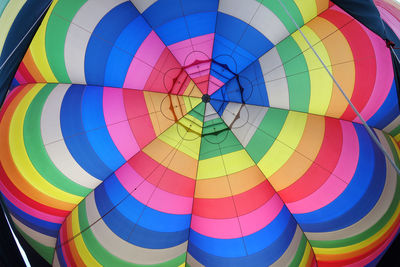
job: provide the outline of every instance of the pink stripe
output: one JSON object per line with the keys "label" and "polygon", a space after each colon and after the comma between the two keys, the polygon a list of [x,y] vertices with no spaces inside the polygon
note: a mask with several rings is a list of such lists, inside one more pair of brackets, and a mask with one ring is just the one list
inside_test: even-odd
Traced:
{"label": "pink stripe", "polygon": [[118,179],[121,184],[127,191],[128,192],[132,192],[144,179],[133,169],[129,163],[126,163],[118,169],[115,173]]}
{"label": "pink stripe", "polygon": [[0,190],[6,198],[18,208],[22,211],[36,218],[39,218],[44,221],[60,224],[64,221],[65,217],[60,217],[48,214],[34,209],[22,202],[9,192],[9,190],[2,184],[4,183],[0,183]]}
{"label": "pink stripe", "polygon": [[247,214],[239,217],[239,219],[244,236],[250,235],[258,231],[266,226],[273,221],[282,209],[283,203],[277,193],[271,199],[262,206],[254,211]]}
{"label": "pink stripe", "polygon": [[[66,251],[66,247],[70,245],[69,242],[74,242],[74,240],[72,240],[68,242],[68,240],[63,240],[62,238],[61,243],[62,244],[64,244],[64,245],[61,246],[62,250],[62,255],[63,259],[65,262],[67,266],[72,266],[70,259],[66,256],[68,255]],[[66,224],[63,224],[63,231],[66,231]],[[66,235],[69,239],[68,235],[68,232],[67,231]],[[63,243],[67,243],[65,244]],[[73,260],[72,258],[71,260]],[[57,256],[57,253],[56,254]]]}
{"label": "pink stripe", "polygon": [[210,76],[209,81],[208,94],[210,95],[214,93],[216,91],[221,87],[225,84],[224,83],[218,79],[211,75]]}
{"label": "pink stripe", "polygon": [[172,214],[190,214],[192,211],[193,198],[176,195],[165,191],[159,188],[157,188],[148,204],[148,206],[156,210],[167,213]]}
{"label": "pink stripe", "polygon": [[210,72],[211,64],[210,60],[209,62],[208,60],[207,62],[199,64],[186,68],[186,72],[189,74],[192,79],[203,76],[208,76]]}
{"label": "pink stripe", "polygon": [[119,151],[123,156],[127,160],[137,153],[140,149],[135,139],[128,122],[126,112],[124,106],[123,94],[123,90],[115,88],[104,87],[103,96],[103,105],[105,121],[110,135],[114,143]]}
{"label": "pink stripe", "polygon": [[201,217],[196,215],[192,215],[192,219],[191,228],[197,232],[203,235],[215,238],[229,238],[229,239],[241,237],[243,232],[244,237],[245,236],[252,234],[258,231],[266,226],[275,219],[283,207],[283,203],[276,193],[269,201],[259,208],[247,214],[237,218],[223,219],[212,219]]}
{"label": "pink stripe", "polygon": [[315,192],[305,198],[295,202],[287,203],[287,206],[291,213],[298,214],[311,212],[321,208],[327,205],[337,198],[345,189],[350,182],[356,170],[359,154],[359,145],[356,131],[351,123],[346,121],[341,121],[343,136],[343,143],[340,157],[336,167],[326,182]]}
{"label": "pink stripe", "polygon": [[389,25],[391,29],[395,32],[396,36],[400,36],[400,24],[398,20],[388,11],[385,9],[381,7],[377,6],[378,9],[384,21]]}
{"label": "pink stripe", "polygon": [[[172,214],[190,214],[192,209],[192,198],[176,195],[157,188],[151,183],[147,181],[136,172],[130,165],[131,164],[125,163],[121,168],[116,171],[116,175],[119,181],[125,189],[129,192],[133,192],[131,195],[137,200],[143,204],[148,206],[156,210]],[[151,177],[147,178],[151,180]],[[151,200],[149,200],[151,196]]]}
{"label": "pink stripe", "polygon": [[18,83],[22,84],[26,84],[27,83],[25,79],[19,71],[17,71],[15,75],[15,77],[18,82]]}
{"label": "pink stripe", "polygon": [[242,236],[240,226],[237,218],[223,219],[211,219],[200,217],[196,215],[192,215],[191,228],[197,232],[203,235],[215,238],[229,239],[233,238],[237,238]]}
{"label": "pink stripe", "polygon": [[144,41],[138,50],[128,70],[125,80],[124,84],[124,88],[143,89],[152,71],[158,60],[165,48],[165,46],[153,30]]}
{"label": "pink stripe", "polygon": [[[360,112],[362,117],[367,121],[369,119],[375,114],[384,102],[390,91],[393,81],[394,76],[390,52],[387,48],[385,42],[378,36],[363,26],[364,31],[368,34],[372,44],[375,52],[376,62],[376,71],[377,69],[375,84],[374,88],[370,97],[364,109]],[[353,121],[360,123],[362,122],[357,118]]]}
{"label": "pink stripe", "polygon": [[178,61],[182,66],[186,66],[191,64],[197,60],[210,60],[212,56],[212,52],[214,36],[214,33],[208,34],[189,39],[179,42],[169,46],[168,47]]}

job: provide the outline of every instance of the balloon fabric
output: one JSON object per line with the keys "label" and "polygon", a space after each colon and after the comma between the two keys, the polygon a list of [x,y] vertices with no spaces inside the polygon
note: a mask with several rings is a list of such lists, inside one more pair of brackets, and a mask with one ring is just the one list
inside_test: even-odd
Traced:
{"label": "balloon fabric", "polygon": [[[400,226],[400,181],[395,169],[371,137],[324,67],[331,73],[379,140],[379,144],[400,167],[400,114],[396,81],[399,75],[395,57],[385,39],[398,43],[400,24],[394,13],[385,13],[384,5],[365,0],[365,13],[348,10],[343,1],[311,0],[54,0],[29,45],[12,79],[11,88],[0,111],[0,190],[8,215],[19,235],[49,263],[55,266],[360,266],[376,264],[396,237]],[[26,1],[7,0],[0,8],[0,21],[8,29]],[[10,38],[0,32],[0,51]],[[374,17],[372,26],[361,18]]]}

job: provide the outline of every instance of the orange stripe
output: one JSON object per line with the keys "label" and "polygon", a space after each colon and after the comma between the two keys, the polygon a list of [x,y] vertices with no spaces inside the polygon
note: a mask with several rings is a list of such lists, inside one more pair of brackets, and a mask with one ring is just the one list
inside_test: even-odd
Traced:
{"label": "orange stripe", "polygon": [[306,264],[306,266],[313,266],[314,261],[315,257],[314,259],[314,254],[311,246],[310,249],[308,257],[308,260]]}
{"label": "orange stripe", "polygon": [[24,63],[26,68],[35,80],[38,83],[42,83],[40,82],[46,83],[46,81],[40,72],[35,63],[32,56],[30,48],[29,48],[26,53],[24,57],[23,62]]}
{"label": "orange stripe", "polygon": [[[353,92],[355,81],[355,68],[353,55],[350,47],[346,39],[338,28],[326,19],[318,17],[307,24],[321,40],[329,55],[332,67],[332,73],[337,80],[340,81],[341,86],[347,95],[351,96]],[[348,106],[347,102],[335,84],[333,84],[331,100],[326,115],[331,117],[338,118],[343,114]]]}
{"label": "orange stripe", "polygon": [[38,190],[29,183],[20,173],[15,165],[10,151],[9,144],[9,127],[14,113],[17,107],[22,99],[26,94],[34,85],[31,84],[24,87],[22,91],[18,94],[10,104],[5,112],[0,125],[0,147],[2,148],[0,151],[0,156],[1,162],[6,173],[8,177],[4,177],[3,179],[9,179],[22,193],[26,195],[30,198],[46,206],[62,210],[66,210],[68,211],[72,210],[75,206],[74,204],[68,203],[52,198]]}
{"label": "orange stripe", "polygon": [[308,116],[303,135],[296,149],[296,150],[282,167],[270,177],[268,179],[273,187],[278,188],[287,188],[298,180],[308,170],[312,163],[312,162],[317,156],[323,141],[325,128],[325,121],[323,117],[314,115],[308,115]]}
{"label": "orange stripe", "polygon": [[319,14],[328,8],[329,6],[330,1],[328,0],[316,0],[317,12],[317,14]]}
{"label": "orange stripe", "polygon": [[82,260],[80,256],[74,241],[73,236],[74,236],[72,226],[72,217],[73,216],[69,215],[64,223],[65,225],[66,223],[67,231],[67,238],[72,240],[68,242],[68,246],[70,247],[70,252],[73,258],[74,262],[77,266],[85,266],[85,264]]}

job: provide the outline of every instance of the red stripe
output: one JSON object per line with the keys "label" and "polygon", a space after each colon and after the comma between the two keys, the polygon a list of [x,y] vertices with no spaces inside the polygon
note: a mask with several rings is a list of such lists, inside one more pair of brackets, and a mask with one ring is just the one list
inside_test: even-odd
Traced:
{"label": "red stripe", "polygon": [[124,103],[127,116],[133,134],[140,148],[144,147],[157,137],[156,136],[150,117],[148,113],[149,113],[144,96],[142,91],[132,90],[124,90],[123,93]]}
{"label": "red stripe", "polygon": [[[6,174],[2,166],[2,164],[0,164],[0,180],[7,189],[13,196],[26,205],[33,209],[35,209],[44,213],[60,217],[64,217],[68,215],[70,211],[61,210],[50,207],[42,204],[30,198],[19,190],[10,180]],[[29,213],[30,212],[22,210],[25,212],[29,214]]]}
{"label": "red stripe", "polygon": [[280,191],[279,194],[284,202],[287,203],[298,201],[310,195],[323,185],[332,173],[336,166],[341,154],[343,137],[341,125],[339,120],[327,117],[325,120],[325,135],[319,152],[314,162],[303,176],[290,186]]}
{"label": "red stripe", "polygon": [[[351,17],[345,13],[333,10],[328,10],[320,15],[332,23],[338,28],[342,27],[340,30],[345,37],[351,48],[353,55],[355,67],[355,84],[353,93],[351,97],[351,101],[360,113],[366,105],[371,95],[374,88],[376,76],[376,61],[373,47],[369,38],[361,24],[355,20],[351,21],[350,23],[343,27],[343,21],[351,19]],[[340,119],[350,120],[351,121],[355,119],[356,115],[349,105]]]}

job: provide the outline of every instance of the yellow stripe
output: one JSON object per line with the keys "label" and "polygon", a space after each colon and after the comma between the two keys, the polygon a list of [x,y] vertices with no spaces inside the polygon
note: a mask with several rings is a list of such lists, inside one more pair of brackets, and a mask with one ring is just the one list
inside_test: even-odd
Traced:
{"label": "yellow stripe", "polygon": [[7,5],[3,11],[3,12],[0,17],[0,26],[1,24],[0,30],[1,28],[0,35],[0,56],[3,49],[4,44],[7,37],[10,29],[16,17],[26,2],[26,0],[11,0]]}
{"label": "yellow stripe", "polygon": [[231,153],[199,161],[197,179],[205,179],[219,177],[235,173],[248,168],[255,165],[251,158],[249,156],[246,151],[242,150],[236,151]]}
{"label": "yellow stripe", "polygon": [[[294,150],[298,145],[300,141],[304,131],[307,119],[307,115],[303,113],[295,112],[289,112],[287,118],[283,127],[275,142],[264,156],[259,162],[258,165],[264,174],[265,176],[269,177],[273,174],[285,164],[294,152]],[[281,185],[276,185],[279,187],[274,189],[279,190],[283,189]]]}
{"label": "yellow stripe", "polygon": [[45,42],[45,37],[48,21],[51,13],[58,0],[54,0],[42,22],[42,23],[34,37],[30,46],[32,57],[35,63],[46,82],[51,83],[58,83],[58,81],[54,75],[52,71],[48,62],[46,51]]}
{"label": "yellow stripe", "polygon": [[[302,51],[306,61],[309,70],[311,93],[310,97],[309,112],[313,114],[325,115],[329,106],[332,93],[333,81],[309,46],[306,41],[298,31],[291,35]],[[306,25],[301,29],[327,67],[332,74],[331,62],[327,50],[317,35],[308,27]]]}
{"label": "yellow stripe", "polygon": [[221,156],[217,156],[219,157],[215,157],[203,160],[200,160],[198,164],[198,168],[197,179],[205,179],[218,177],[227,175],[226,174],[224,168],[220,168],[224,164],[223,160]]}
{"label": "yellow stripe", "polygon": [[[83,198],[63,191],[51,184],[39,174],[32,164],[25,149],[23,134],[23,123],[28,108],[33,99],[45,84],[37,84],[29,91],[19,104],[15,111],[10,124],[9,141],[10,151],[15,164],[21,174],[27,181],[44,194],[45,194],[55,199],[74,204],[79,203]],[[29,192],[24,192],[25,194],[29,194]],[[50,206],[52,203],[48,203]]]}
{"label": "yellow stripe", "polygon": [[78,210],[77,208],[73,210],[71,214],[72,218],[72,223],[73,235],[76,236],[71,242],[74,242],[78,252],[79,252],[80,256],[80,258],[84,261],[87,266],[101,266],[92,255],[87,248],[85,244],[81,234],[80,233],[79,218],[78,214]]}
{"label": "yellow stripe", "polygon": [[[178,121],[180,122],[174,124],[158,137],[158,138],[172,147],[177,147],[178,150],[197,160],[199,155],[201,139],[200,137],[202,129],[202,122],[190,115],[187,115]],[[180,143],[179,147],[176,146]],[[188,128],[191,131],[187,131]]]}
{"label": "yellow stripe", "polygon": [[304,252],[303,257],[300,263],[299,262],[299,266],[305,266],[303,267],[307,266],[308,261],[310,256],[311,248],[310,244],[309,243],[308,241]]}
{"label": "yellow stripe", "polygon": [[253,161],[245,150],[241,150],[235,152],[229,153],[222,156],[226,170],[227,174],[232,174],[246,169],[255,165],[254,161]]}
{"label": "yellow stripe", "polygon": [[201,98],[199,98],[183,96],[183,97],[187,112],[189,112],[195,107],[202,102]]}
{"label": "yellow stripe", "polygon": [[[295,0],[295,2],[303,18],[304,23],[306,23],[316,16],[317,16],[317,6],[315,0]],[[301,26],[303,25],[298,25]]]}

